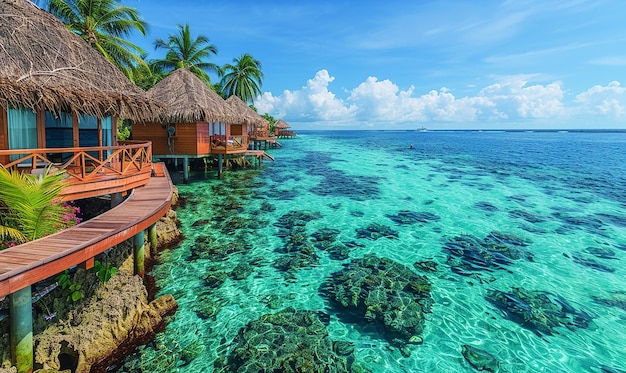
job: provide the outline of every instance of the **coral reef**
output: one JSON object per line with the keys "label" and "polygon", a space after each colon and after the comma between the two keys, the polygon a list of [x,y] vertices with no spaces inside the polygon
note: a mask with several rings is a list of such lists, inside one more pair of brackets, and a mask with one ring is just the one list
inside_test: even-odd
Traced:
{"label": "coral reef", "polygon": [[485,298],[504,313],[504,317],[519,324],[523,327],[535,332],[538,336],[558,334],[555,329],[559,327],[565,327],[572,330],[576,328],[588,328],[592,322],[592,317],[584,311],[578,311],[562,297],[559,295],[544,291],[538,291],[513,287],[510,293],[497,290],[490,290]]}
{"label": "coral reef", "polygon": [[283,239],[284,246],[276,249],[276,252],[284,254],[275,260],[273,264],[274,267],[284,272],[286,276],[292,276],[296,270],[316,265],[320,262],[315,249],[308,240],[306,233],[306,226],[310,221],[320,219],[322,215],[318,212],[302,211],[292,211],[280,217],[274,225],[279,228],[277,235]]}
{"label": "coral reef", "polygon": [[344,269],[332,275],[330,280],[321,288],[322,293],[345,319],[362,325],[373,323],[381,327],[383,336],[392,344],[399,347],[403,354],[410,355],[408,345],[421,340],[420,336],[424,327],[425,313],[429,313],[433,302],[430,294],[431,284],[425,276],[417,275],[406,266],[386,258],[379,258],[371,254],[359,259],[355,259],[344,265]]}
{"label": "coral reef", "polygon": [[509,234],[498,232],[492,232],[481,240],[474,236],[470,235],[462,235],[453,238],[444,243],[443,249],[448,252],[447,264],[450,265],[453,272],[463,275],[470,275],[477,271],[491,271],[500,269],[504,269],[514,261],[520,259],[533,260],[533,256],[531,252],[524,248],[531,243],[526,240]]}
{"label": "coral reef", "polygon": [[376,240],[383,237],[391,239],[397,239],[399,234],[398,232],[394,230],[387,226],[380,224],[376,223],[372,223],[366,228],[356,228],[356,238],[363,238],[372,240]]}
{"label": "coral reef", "polygon": [[399,225],[409,225],[417,223],[427,223],[441,220],[439,216],[432,213],[426,212],[417,212],[405,210],[401,210],[395,215],[389,215],[391,214],[384,215],[395,223]]}
{"label": "coral reef", "polygon": [[469,364],[477,370],[480,371],[495,372],[499,371],[500,364],[498,360],[493,355],[486,351],[470,345],[464,344],[462,347],[462,355]]}
{"label": "coral reef", "polygon": [[215,372],[255,372],[317,372],[321,373],[332,372],[366,372],[354,359],[354,347],[351,343],[343,341],[333,341],[328,337],[327,324],[329,319],[327,315],[305,310],[296,310],[290,307],[274,314],[266,314],[257,319],[252,321],[239,331],[233,342],[234,346],[227,357],[218,358],[214,364]]}

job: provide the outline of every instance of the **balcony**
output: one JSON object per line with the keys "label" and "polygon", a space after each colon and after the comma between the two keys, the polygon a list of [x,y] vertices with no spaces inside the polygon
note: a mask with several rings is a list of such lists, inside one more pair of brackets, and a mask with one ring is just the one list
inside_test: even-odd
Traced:
{"label": "balcony", "polygon": [[43,174],[48,168],[50,172],[65,172],[67,176],[66,180],[69,185],[61,192],[61,197],[64,201],[80,199],[115,193],[124,192],[146,184],[150,178],[152,170],[152,142],[125,142],[116,146],[97,147],[0,150],[0,159],[18,158],[3,165],[6,169],[34,174]]}

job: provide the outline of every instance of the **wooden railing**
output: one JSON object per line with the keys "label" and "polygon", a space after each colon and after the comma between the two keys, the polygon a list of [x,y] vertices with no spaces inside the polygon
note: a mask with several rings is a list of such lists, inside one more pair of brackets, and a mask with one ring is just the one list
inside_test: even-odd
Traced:
{"label": "wooden railing", "polygon": [[[125,185],[130,188],[145,184],[150,175],[150,170],[152,166],[152,142],[125,142],[121,145],[101,147],[60,148],[0,150],[0,159],[8,159],[17,155],[17,159],[4,164],[6,169],[35,174],[42,174],[48,167],[51,172],[58,172],[64,170],[68,176],[67,181],[73,188],[68,188],[64,195],[68,194],[67,199],[73,199],[68,195],[80,192],[81,197],[98,195],[96,190],[100,188],[103,194],[124,190]],[[103,181],[110,181],[105,190],[96,184]],[[111,184],[110,180],[127,180],[123,182]],[[84,188],[75,188],[80,184],[85,184]],[[146,174],[138,179],[137,175]]]}
{"label": "wooden railing", "polygon": [[210,136],[211,152],[214,153],[229,153],[242,152],[247,150],[249,144],[249,140],[248,136],[231,136],[227,137],[223,135],[214,135]]}
{"label": "wooden railing", "polygon": [[249,134],[251,139],[256,140],[265,140],[269,138],[269,131],[267,130],[255,130]]}

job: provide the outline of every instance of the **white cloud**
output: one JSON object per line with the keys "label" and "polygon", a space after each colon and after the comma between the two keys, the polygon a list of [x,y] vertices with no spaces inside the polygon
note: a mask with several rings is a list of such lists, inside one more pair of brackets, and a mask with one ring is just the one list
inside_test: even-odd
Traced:
{"label": "white cloud", "polygon": [[576,96],[575,102],[579,103],[584,112],[594,114],[612,117],[619,118],[624,116],[624,109],[626,106],[626,89],[617,81],[612,81],[606,86],[596,85],[584,92],[583,92]]}
{"label": "white cloud", "polygon": [[266,92],[255,101],[255,105],[260,113],[268,112],[279,118],[287,118],[298,121],[334,121],[350,119],[356,109],[355,107],[346,105],[341,99],[336,98],[335,94],[328,90],[328,86],[335,78],[330,76],[327,70],[319,70],[313,79],[308,80],[306,85],[299,90],[293,91],[285,90],[281,96],[273,96],[272,93]]}
{"label": "white cloud", "polygon": [[334,79],[326,70],[321,70],[299,90],[291,91],[287,90],[278,96],[266,92],[254,102],[260,113],[267,112],[276,117],[295,122],[311,122],[319,126],[334,126],[341,125],[359,128],[376,126],[380,128],[412,128],[417,123],[455,123],[461,126],[475,124],[483,126],[490,123],[508,124],[523,123],[555,123],[556,119],[562,123],[574,113],[579,116],[598,114],[617,117],[623,116],[626,105],[625,89],[617,82],[612,82],[607,86],[595,86],[577,96],[569,105],[564,102],[565,94],[561,80],[543,84],[528,84],[540,75],[520,75],[499,77],[496,82],[483,88],[474,96],[456,97],[453,91],[445,87],[417,96],[414,85],[403,91],[391,80],[379,80],[372,75],[347,93],[345,100],[338,98],[329,88]]}

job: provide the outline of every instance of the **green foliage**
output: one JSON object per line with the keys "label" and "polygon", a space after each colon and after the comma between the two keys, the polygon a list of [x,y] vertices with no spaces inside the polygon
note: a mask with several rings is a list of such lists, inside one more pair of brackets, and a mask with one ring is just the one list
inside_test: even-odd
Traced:
{"label": "green foliage", "polygon": [[117,131],[117,137],[118,141],[122,141],[126,140],[130,138],[132,128],[132,124],[131,121],[127,120],[118,120]]}
{"label": "green foliage", "polygon": [[276,120],[274,117],[267,113],[266,113],[261,116],[265,119],[268,120],[269,124],[269,129],[270,133],[274,133],[275,127],[274,127]]}
{"label": "green foliage", "polygon": [[219,73],[220,69],[217,65],[206,61],[211,55],[217,55],[217,48],[209,41],[208,37],[202,35],[192,38],[188,23],[184,25],[178,24],[179,31],[177,35],[169,35],[168,40],[156,39],[155,44],[155,49],[164,49],[167,51],[164,59],[154,61],[155,67],[168,71],[172,71],[181,68],[186,68],[208,85],[211,85],[210,79],[207,72],[212,72]]}
{"label": "green foliage", "polygon": [[124,39],[136,30],[145,36],[147,23],[141,20],[136,9],[122,5],[114,0],[46,0],[49,12],[66,24],[70,30],[82,37],[85,41],[126,74],[133,81],[132,71],[135,65],[146,64],[140,56],[145,53],[141,48]]}
{"label": "green foliage", "polygon": [[167,74],[163,69],[163,68],[156,64],[156,60],[146,60],[147,54],[143,54],[142,59],[146,62],[143,64],[137,64],[132,70],[132,81],[139,87],[146,91],[151,88],[163,79]]}
{"label": "green foliage", "polygon": [[51,173],[49,168],[41,176],[9,171],[0,165],[0,221],[3,225],[0,229],[1,238],[9,237],[18,243],[34,240],[55,232],[63,225],[67,209],[58,199],[61,192],[66,185],[63,181],[65,173]]}
{"label": "green foliage", "polygon": [[76,283],[72,280],[68,270],[64,270],[56,279],[58,284],[64,292],[66,296],[67,301],[77,302],[79,300],[84,296],[81,285]]}
{"label": "green foliage", "polygon": [[102,263],[96,260],[94,263],[94,266],[91,271],[96,274],[99,279],[104,283],[107,283],[113,275],[114,275],[118,272],[118,268],[114,267],[109,263]]}
{"label": "green foliage", "polygon": [[233,59],[234,64],[225,64],[222,68],[221,90],[226,98],[235,95],[245,102],[253,102],[256,97],[261,94],[261,88],[263,76],[261,69],[261,62],[255,59],[249,54],[245,53],[241,57]]}

